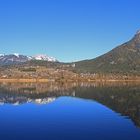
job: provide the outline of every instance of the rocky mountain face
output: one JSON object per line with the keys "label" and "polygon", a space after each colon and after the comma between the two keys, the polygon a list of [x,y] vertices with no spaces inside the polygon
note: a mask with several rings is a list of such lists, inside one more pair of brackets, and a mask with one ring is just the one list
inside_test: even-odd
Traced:
{"label": "rocky mountain face", "polygon": [[5,65],[18,64],[26,62],[33,60],[38,60],[52,62],[57,62],[57,60],[55,58],[47,56],[48,55],[43,55],[29,56],[22,55],[15,53],[16,54],[12,54],[6,55],[4,54],[0,54],[0,65]]}
{"label": "rocky mountain face", "polygon": [[138,31],[133,38],[129,41],[115,48],[109,52],[101,56],[94,59],[82,61],[77,62],[76,65],[76,69],[81,72],[87,72],[94,73],[98,72],[105,73],[139,73],[140,71],[140,31]]}

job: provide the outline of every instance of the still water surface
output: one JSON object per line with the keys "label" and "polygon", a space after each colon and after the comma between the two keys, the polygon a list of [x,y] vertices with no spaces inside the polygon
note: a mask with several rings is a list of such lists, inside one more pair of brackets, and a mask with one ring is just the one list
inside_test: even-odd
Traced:
{"label": "still water surface", "polygon": [[40,140],[140,140],[140,86],[131,84],[99,84],[89,84],[85,83],[79,84],[73,83],[63,84],[53,83],[49,84],[23,83],[0,83],[0,140]]}

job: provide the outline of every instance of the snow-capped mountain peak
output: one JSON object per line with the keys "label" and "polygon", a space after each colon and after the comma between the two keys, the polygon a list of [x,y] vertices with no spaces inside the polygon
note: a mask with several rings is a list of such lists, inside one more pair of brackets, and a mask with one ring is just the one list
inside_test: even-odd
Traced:
{"label": "snow-capped mountain peak", "polygon": [[4,56],[6,54],[0,54],[0,57]]}
{"label": "snow-capped mountain peak", "polygon": [[40,54],[33,57],[35,60],[42,60],[52,62],[56,62],[58,60],[56,58],[48,56],[43,54]]}
{"label": "snow-capped mountain peak", "polygon": [[17,57],[21,56],[17,53],[12,54],[15,55]]}
{"label": "snow-capped mountain peak", "polygon": [[39,60],[53,62],[57,62],[57,59],[53,57],[48,56],[43,54],[34,56],[31,56],[21,55],[17,53],[13,53],[15,54],[8,54],[10,55],[6,54],[0,54],[0,65],[6,65],[13,64],[17,64],[25,62],[32,60]]}

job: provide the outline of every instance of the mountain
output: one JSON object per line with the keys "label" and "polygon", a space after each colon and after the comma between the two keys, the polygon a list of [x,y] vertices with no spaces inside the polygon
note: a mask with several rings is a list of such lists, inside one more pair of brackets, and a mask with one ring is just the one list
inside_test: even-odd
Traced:
{"label": "mountain", "polygon": [[5,65],[18,64],[26,62],[33,60],[39,60],[46,61],[49,62],[47,61],[52,62],[57,62],[57,60],[55,58],[47,56],[48,55],[38,55],[34,57],[35,56],[30,56],[22,55],[15,53],[16,54],[11,54],[7,55],[3,54],[0,54],[0,65]]}
{"label": "mountain", "polygon": [[[85,60],[77,62],[74,63],[74,66],[74,67],[70,68],[73,64],[73,63],[63,63],[58,62],[56,58],[50,57],[46,55],[26,56],[25,55],[13,54],[8,55],[0,54],[0,65],[18,64],[23,63],[25,64],[27,66],[43,66],[51,68],[55,68],[59,67],[60,69],[64,69],[71,70],[75,72],[82,73],[119,73],[126,74],[128,73],[140,75],[140,29],[134,36],[132,39],[127,42],[123,44],[118,46],[112,50],[105,54],[94,59],[89,60]],[[26,63],[23,62],[28,62]]]}
{"label": "mountain", "polygon": [[40,54],[42,55],[37,55],[33,57],[33,59],[38,60],[42,60],[52,62],[56,62],[58,60],[56,58],[52,57],[50,57],[46,55]]}
{"label": "mountain", "polygon": [[4,55],[6,54],[1,54],[0,57],[0,65],[4,65],[17,64],[22,63],[28,61],[32,60],[30,59],[32,58],[24,55],[14,54]]}
{"label": "mountain", "polygon": [[117,47],[105,54],[94,59],[81,61],[75,63],[76,65],[75,67],[78,72],[82,72],[84,73],[88,72],[93,73],[130,73],[137,73],[137,75],[140,71],[140,31],[138,31],[133,38],[129,41]]}

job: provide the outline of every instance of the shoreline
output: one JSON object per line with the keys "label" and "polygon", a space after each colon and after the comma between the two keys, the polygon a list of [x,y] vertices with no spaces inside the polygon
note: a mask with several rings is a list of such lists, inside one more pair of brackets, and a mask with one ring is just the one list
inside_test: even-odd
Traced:
{"label": "shoreline", "polygon": [[90,79],[84,80],[86,79],[82,80],[77,80],[79,79],[75,80],[69,80],[61,79],[63,80],[59,79],[61,80],[49,79],[40,78],[36,79],[19,79],[13,78],[9,79],[11,78],[5,79],[0,78],[0,82],[13,82],[17,83],[15,82],[26,83],[34,83],[41,82],[39,83],[43,82],[41,83],[54,82],[92,82],[90,83],[95,82],[140,82],[140,79],[103,79],[89,80]]}

